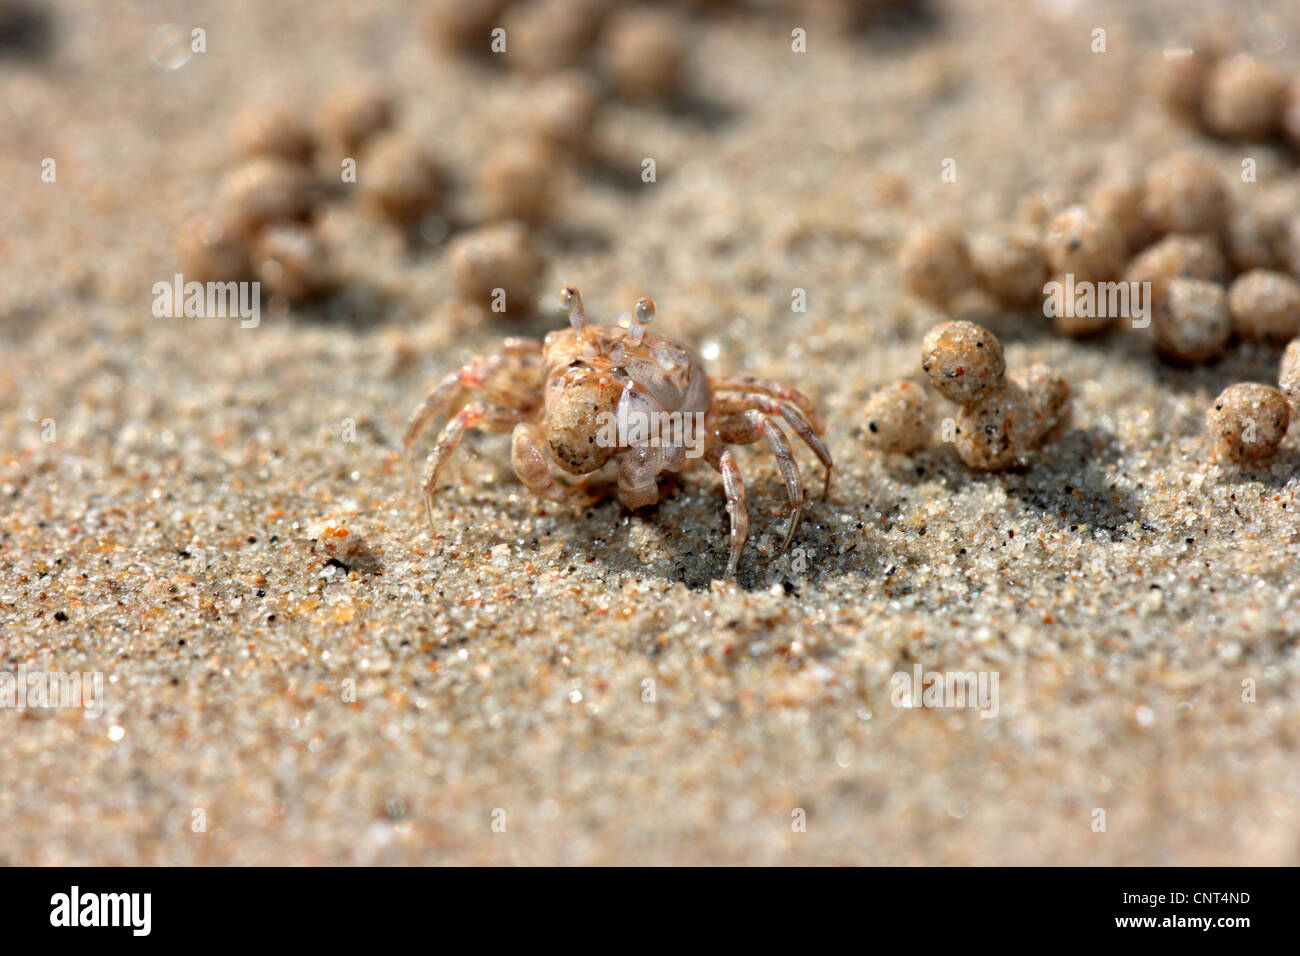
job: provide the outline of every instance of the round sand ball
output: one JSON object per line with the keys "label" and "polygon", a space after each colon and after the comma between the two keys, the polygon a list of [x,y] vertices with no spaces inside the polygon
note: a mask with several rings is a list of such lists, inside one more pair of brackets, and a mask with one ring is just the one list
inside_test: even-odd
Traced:
{"label": "round sand ball", "polygon": [[542,143],[531,140],[506,140],[490,155],[479,172],[478,185],[484,212],[490,220],[520,220],[533,226],[550,219],[563,169],[555,156]]}
{"label": "round sand ball", "polygon": [[1300,334],[1300,283],[1285,273],[1267,270],[1253,270],[1237,278],[1231,286],[1228,297],[1234,331],[1243,339],[1265,339],[1283,341]]}
{"label": "round sand ball", "polygon": [[247,278],[250,268],[248,246],[239,232],[219,218],[199,215],[185,224],[178,240],[178,250],[183,272],[188,280],[203,282],[239,281]]}
{"label": "round sand ball", "polygon": [[1294,146],[1300,147],[1300,74],[1291,80],[1284,96],[1282,112],[1280,124],[1285,135]]}
{"label": "round sand ball", "polygon": [[939,305],[944,305],[973,286],[974,282],[966,239],[960,228],[951,222],[917,227],[905,238],[900,248],[898,264],[904,284],[913,294],[926,301]]}
{"label": "round sand ball", "polygon": [[418,221],[437,205],[441,197],[441,178],[434,162],[421,144],[402,133],[388,132],[377,136],[366,149],[358,166],[358,180],[364,201],[379,214],[400,224],[410,225]]}
{"label": "round sand ball", "polygon": [[511,0],[426,0],[423,22],[426,33],[436,48],[487,54],[491,48],[491,30],[501,25],[501,17]]}
{"label": "round sand ball", "polygon": [[988,395],[982,400],[961,409],[957,417],[956,450],[967,466],[980,470],[999,470],[1013,465],[1020,456],[1030,450],[1023,443],[1024,436],[1033,432],[1034,413],[1024,392],[1016,383],[1009,381],[1002,388]]}
{"label": "round sand ball", "polygon": [[1189,278],[1220,282],[1225,280],[1227,268],[1217,242],[1210,237],[1173,234],[1155,243],[1130,261],[1124,275],[1125,282],[1152,282],[1152,293],[1156,298],[1160,295],[1162,282],[1177,278]]}
{"label": "round sand ball", "polygon": [[1242,383],[1232,385],[1222,391],[1207,414],[1207,425],[1217,453],[1239,462],[1260,461],[1273,456],[1284,437],[1290,420],[1290,411],[1287,401],[1278,389],[1257,383]]}
{"label": "round sand ball", "polygon": [[520,223],[512,222],[486,226],[457,237],[448,245],[448,257],[451,275],[458,294],[466,301],[480,305],[490,310],[497,306],[510,316],[525,313],[533,309],[545,263],[531,243],[527,229]]}
{"label": "round sand ball", "polygon": [[550,146],[576,156],[584,155],[589,151],[590,139],[600,99],[598,87],[590,77],[578,71],[570,71],[549,77],[539,83],[533,95],[529,117],[533,129],[540,139]]}
{"label": "round sand ball", "polygon": [[1124,240],[1126,250],[1130,252],[1143,248],[1152,238],[1150,228],[1140,210],[1145,185],[1139,177],[1117,176],[1099,182],[1089,194],[1085,205],[1094,210],[1104,218],[1115,224]]}
{"label": "round sand ball", "polygon": [[1020,431],[1015,440],[1022,448],[1029,449],[1035,448],[1068,419],[1070,392],[1068,381],[1059,373],[1046,364],[1032,365],[1027,371],[1012,376],[1012,380],[1024,393],[1029,415],[1018,423]]}
{"label": "round sand ball", "polygon": [[245,158],[269,157],[297,164],[305,164],[310,162],[315,146],[311,131],[296,114],[282,106],[270,104],[260,104],[242,111],[235,121],[234,133],[240,154]]}
{"label": "round sand ball", "polygon": [[922,450],[930,444],[930,405],[928,396],[923,388],[909,381],[899,381],[883,387],[871,395],[864,408],[866,445],[881,451],[909,454]]}
{"label": "round sand ball", "polygon": [[1282,264],[1280,253],[1284,247],[1287,228],[1286,216],[1261,203],[1259,207],[1241,204],[1234,207],[1229,214],[1224,235],[1224,245],[1228,260],[1236,272],[1245,272],[1255,269],[1273,269]]}
{"label": "round sand ball", "polygon": [[1075,205],[1068,208],[1050,222],[1044,238],[1043,249],[1045,258],[1052,273],[1062,275],[1073,274],[1075,281],[1107,281],[1115,277],[1121,270],[1125,253],[1125,241],[1115,224],[1087,206]]}
{"label": "round sand ball", "polygon": [[1284,352],[1279,369],[1279,387],[1289,404],[1292,418],[1300,418],[1300,337],[1290,342]]}
{"label": "round sand ball", "polygon": [[1177,363],[1194,364],[1205,362],[1221,354],[1228,344],[1232,331],[1232,322],[1225,291],[1219,284],[1196,278],[1172,278],[1166,282],[1163,295],[1156,302],[1152,322],[1159,354]]}
{"label": "round sand ball", "polygon": [[374,80],[358,79],[336,89],[324,103],[321,115],[323,137],[339,152],[353,156],[368,140],[392,125],[394,114],[393,99],[387,89]]}
{"label": "round sand ball", "polygon": [[1214,167],[1203,160],[1188,155],[1173,155],[1149,167],[1141,209],[1148,223],[1161,235],[1168,233],[1203,233],[1218,234],[1225,224],[1228,207],[1228,197],[1222,178]]}
{"label": "round sand ball", "polygon": [[1001,388],[1005,379],[1005,361],[1001,344],[989,330],[969,321],[949,321],[936,326],[925,336],[922,346],[922,367],[937,391],[946,398],[960,405],[968,405]]}
{"label": "round sand ball", "polygon": [[330,291],[337,285],[331,260],[323,244],[305,227],[294,225],[279,225],[269,228],[261,234],[255,244],[253,258],[256,274],[268,292],[282,294],[291,300],[307,300]]}
{"label": "round sand ball", "polygon": [[1028,306],[1041,302],[1047,274],[1042,251],[1042,243],[1037,231],[1027,227],[1002,227],[973,236],[969,241],[969,259],[978,285],[1002,303],[1011,306]]}
{"label": "round sand ball", "polygon": [[667,10],[635,8],[622,10],[610,18],[601,38],[602,63],[614,88],[629,99],[651,101],[669,99],[676,93],[681,85],[685,59],[683,41],[688,29],[681,17]]}
{"label": "round sand ball", "polygon": [[505,58],[510,65],[532,74],[546,74],[572,67],[581,61],[592,47],[610,5],[608,0],[537,0],[531,3],[513,6],[505,15],[504,26],[508,40]]}
{"label": "round sand ball", "polygon": [[1156,84],[1158,95],[1170,110],[1188,117],[1198,118],[1202,107],[1204,92],[1209,75],[1221,55],[1214,44],[1198,46],[1174,47],[1162,51],[1156,65]]}
{"label": "round sand ball", "polygon": [[1247,55],[1238,55],[1220,61],[1212,68],[1207,79],[1202,108],[1203,121],[1210,131],[1224,137],[1256,141],[1266,139],[1278,132],[1283,111],[1288,79],[1285,73],[1272,64]]}
{"label": "round sand ball", "polygon": [[267,225],[302,220],[310,210],[307,178],[301,168],[280,159],[263,157],[247,161],[226,174],[219,188],[219,204],[234,228],[250,237]]}

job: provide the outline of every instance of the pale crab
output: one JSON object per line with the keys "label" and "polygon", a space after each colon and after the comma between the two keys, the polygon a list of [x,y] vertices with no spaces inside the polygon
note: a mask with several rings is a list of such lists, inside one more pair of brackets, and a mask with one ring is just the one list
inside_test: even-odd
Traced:
{"label": "pale crab", "polygon": [[[404,440],[408,457],[421,434],[440,416],[449,416],[423,469],[423,495],[431,526],[436,530],[432,504],[439,476],[469,428],[512,435],[512,464],[517,477],[538,496],[559,503],[570,502],[602,483],[616,479],[618,498],[630,510],[652,505],[659,500],[658,475],[682,470],[700,456],[721,474],[730,520],[730,557],[725,576],[734,577],[748,532],[744,480],[731,446],[765,440],[775,456],[789,496],[790,518],[781,552],[788,548],[800,522],[805,495],[797,464],[778,420],[793,429],[825,467],[824,496],[829,490],[834,461],[820,436],[824,430],[809,399],[794,388],[753,377],[710,378],[694,350],[644,328],[656,314],[653,301],[644,297],[636,303],[635,322],[625,314],[615,326],[588,325],[579,289],[569,285],[560,296],[569,313],[570,327],[548,333],[544,341],[508,337],[497,354],[475,356],[431,390],[410,418]],[[684,429],[638,428],[638,423],[671,422],[701,422],[703,435],[687,436]]]}

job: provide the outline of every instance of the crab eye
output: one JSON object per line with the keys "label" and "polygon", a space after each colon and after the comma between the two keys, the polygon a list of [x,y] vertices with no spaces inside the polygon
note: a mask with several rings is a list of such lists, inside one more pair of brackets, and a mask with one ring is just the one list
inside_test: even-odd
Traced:
{"label": "crab eye", "polygon": [[635,314],[637,322],[643,325],[650,323],[653,319],[656,313],[656,306],[652,298],[647,297],[643,297],[637,300],[635,308]]}

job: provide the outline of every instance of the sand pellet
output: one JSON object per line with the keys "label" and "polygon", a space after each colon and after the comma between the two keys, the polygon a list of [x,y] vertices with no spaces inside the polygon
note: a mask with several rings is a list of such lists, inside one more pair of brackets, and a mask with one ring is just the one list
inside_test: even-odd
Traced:
{"label": "sand pellet", "polygon": [[946,222],[915,227],[901,244],[898,261],[902,280],[908,290],[920,298],[937,305],[943,305],[973,286],[975,281],[965,237],[961,229],[954,224]]}
{"label": "sand pellet", "polygon": [[1088,194],[1085,205],[1114,224],[1122,235],[1127,252],[1133,252],[1149,244],[1152,238],[1151,228],[1142,213],[1141,205],[1145,184],[1140,176],[1112,176],[1098,183]]}
{"label": "sand pellet", "polygon": [[1284,352],[1279,367],[1279,388],[1287,400],[1291,410],[1292,419],[1300,418],[1300,338],[1296,338],[1289,343]]}
{"label": "sand pellet", "polygon": [[273,104],[259,104],[243,110],[235,122],[235,137],[241,154],[247,158],[262,156],[272,157],[295,163],[306,163],[311,159],[315,146],[312,132],[299,115],[282,106]]}
{"label": "sand pellet", "polygon": [[1254,270],[1236,278],[1229,291],[1228,300],[1234,331],[1244,339],[1267,339],[1283,341],[1300,334],[1300,283],[1285,273],[1267,270]]}
{"label": "sand pellet", "polygon": [[621,11],[610,18],[601,39],[602,65],[612,84],[622,95],[634,100],[663,100],[672,97],[682,85],[685,58],[682,38],[687,29],[683,20],[676,14],[665,10],[632,9]]}
{"label": "sand pellet", "polygon": [[1263,199],[1258,206],[1239,204],[1232,209],[1228,217],[1224,238],[1224,249],[1230,264],[1238,273],[1257,269],[1275,269],[1281,265],[1286,238],[1287,219],[1268,199]]}
{"label": "sand pellet", "polygon": [[1029,449],[1024,443],[1025,436],[1033,434],[1037,426],[1035,413],[1023,389],[1013,381],[1007,381],[1003,387],[980,401],[962,408],[957,415],[956,449],[963,461],[970,467],[980,470],[999,470],[1010,466]]}
{"label": "sand pellet", "polygon": [[1228,198],[1223,180],[1217,169],[1205,161],[1189,155],[1176,154],[1153,164],[1148,171],[1142,205],[1143,212],[1149,224],[1159,233],[1203,233],[1218,234],[1224,227],[1228,209]]}
{"label": "sand pellet", "polygon": [[922,368],[937,391],[947,399],[961,405],[969,404],[1000,388],[1005,380],[1005,361],[1001,344],[989,330],[969,321],[949,321],[936,326],[925,336],[922,346]]}
{"label": "sand pellet", "polygon": [[199,215],[186,223],[180,234],[177,244],[183,272],[188,280],[203,282],[216,281],[220,282],[241,280],[247,277],[250,267],[248,246],[244,238],[229,224],[216,217]]}
{"label": "sand pellet", "polygon": [[1036,448],[1068,419],[1070,392],[1069,383],[1060,372],[1044,364],[1035,364],[1027,370],[1010,376],[1011,381],[1021,389],[1024,394],[1029,415],[1018,424],[1019,430],[1015,438],[1017,444],[1027,450]]}
{"label": "sand pellet", "polygon": [[367,146],[358,167],[358,182],[366,203],[380,214],[396,222],[408,224],[416,222],[437,205],[441,195],[441,178],[437,167],[424,146],[405,134],[391,132],[379,135]]}
{"label": "sand pellet", "polygon": [[555,154],[537,140],[507,140],[499,145],[486,160],[478,176],[478,188],[484,212],[490,220],[519,220],[532,225],[540,224],[549,218],[555,205],[563,166]]}
{"label": "sand pellet", "polygon": [[330,291],[338,284],[330,255],[318,238],[305,227],[294,225],[278,225],[267,229],[258,238],[254,247],[253,261],[256,273],[267,292],[283,294],[291,300],[306,300]]}
{"label": "sand pellet", "polygon": [[575,66],[589,53],[611,4],[608,0],[535,0],[535,2],[512,4],[502,20],[508,40],[506,60],[513,67],[535,75],[547,74]]}
{"label": "sand pellet", "polygon": [[1173,46],[1161,52],[1155,68],[1157,93],[1169,109],[1193,119],[1199,119],[1208,77],[1221,56],[1217,44],[1207,42],[1183,47]]}
{"label": "sand pellet", "polygon": [[1164,294],[1164,285],[1169,279],[1186,278],[1223,282],[1227,273],[1227,265],[1216,241],[1209,236],[1192,236],[1175,234],[1166,237],[1144,250],[1131,260],[1124,274],[1125,282],[1149,282],[1153,303]]}
{"label": "sand pellet", "polygon": [[1238,462],[1259,461],[1273,456],[1284,437],[1290,420],[1289,404],[1281,392],[1271,386],[1254,383],[1233,384],[1222,391],[1207,414],[1207,425],[1216,453]]}
{"label": "sand pellet", "polygon": [[519,314],[532,310],[537,296],[538,285],[545,263],[532,244],[527,229],[520,223],[513,222],[487,226],[458,236],[449,243],[448,256],[450,271],[458,293],[463,300],[491,309],[498,301],[497,289],[503,290],[505,314]]}
{"label": "sand pellet", "polygon": [[1075,281],[1108,281],[1117,276],[1122,267],[1125,253],[1125,241],[1116,225],[1094,210],[1082,205],[1076,205],[1068,208],[1050,222],[1045,235],[1043,246],[1045,259],[1053,275],[1073,274]]}
{"label": "sand pellet", "polygon": [[355,157],[356,151],[374,136],[392,126],[395,110],[393,97],[386,87],[372,79],[353,79],[348,83],[335,89],[326,100],[321,111],[322,136],[339,153]]}
{"label": "sand pellet", "polygon": [[588,153],[593,125],[599,104],[599,90],[595,82],[583,72],[570,71],[556,74],[539,82],[532,95],[528,115],[533,131],[547,144],[575,156]]}
{"label": "sand pellet", "polygon": [[1226,293],[1220,284],[1196,278],[1172,278],[1165,283],[1163,293],[1156,302],[1152,319],[1158,350],[1163,356],[1177,362],[1191,364],[1205,362],[1221,354],[1231,337],[1232,321],[1228,308]]}
{"label": "sand pellet", "polygon": [[1021,307],[1041,303],[1044,284],[1047,276],[1040,237],[1033,228],[1010,226],[997,228],[973,235],[969,240],[969,259],[978,285],[1000,302],[1008,306]]}
{"label": "sand pellet", "polygon": [[310,208],[306,177],[300,168],[281,159],[263,157],[250,160],[228,172],[219,187],[219,202],[222,212],[236,229],[250,236],[267,225],[304,219]]}
{"label": "sand pellet", "polygon": [[909,454],[922,450],[931,443],[930,400],[924,389],[910,381],[897,381],[876,391],[868,399],[864,407],[864,441],[868,446],[882,451]]}
{"label": "sand pellet", "polygon": [[1203,96],[1202,117],[1207,128],[1218,135],[1234,139],[1263,140],[1277,132],[1281,121],[1288,76],[1273,64],[1248,55],[1240,54],[1219,61],[1209,72]]}

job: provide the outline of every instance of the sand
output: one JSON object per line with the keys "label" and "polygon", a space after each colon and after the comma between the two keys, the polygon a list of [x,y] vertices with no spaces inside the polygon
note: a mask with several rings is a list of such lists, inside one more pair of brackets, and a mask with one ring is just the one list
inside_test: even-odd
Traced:
{"label": "sand", "polygon": [[[609,321],[645,293],[659,302],[655,328],[702,349],[714,371],[778,377],[807,389],[826,418],[837,470],[830,498],[811,502],[791,554],[778,555],[787,509],[771,457],[745,449],[752,536],[736,581],[716,581],[727,561],[721,481],[705,467],[682,473],[656,509],[631,515],[612,502],[577,511],[535,500],[510,475],[507,439],[485,435],[448,473],[430,533],[400,447],[405,418],[427,388],[467,355],[564,322],[554,307],[511,326],[456,305],[439,242],[410,245],[353,203],[336,204],[323,225],[346,285],[338,299],[261,320],[154,318],[151,287],[175,274],[178,224],[208,203],[232,155],[230,117],[250,97],[278,93],[308,105],[357,72],[374,71],[398,94],[402,125],[432,144],[454,172],[456,216],[473,212],[466,185],[485,150],[514,127],[527,79],[429,53],[405,4],[308,1],[220,5],[55,3],[48,55],[0,62],[0,639],[8,669],[102,672],[103,716],[77,710],[0,709],[0,862],[48,864],[1283,864],[1300,862],[1299,433],[1264,467],[1248,471],[1209,460],[1204,411],[1225,384],[1274,377],[1278,350],[1248,344],[1195,371],[1169,369],[1132,330],[1084,344],[1055,336],[1042,316],[968,310],[1001,336],[1010,369],[1046,361],[1065,372],[1075,391],[1072,424],[1024,471],[974,474],[944,445],[904,459],[865,449],[860,408],[874,387],[919,371],[920,337],[945,315],[903,293],[892,256],[909,224],[948,214],[974,224],[1006,220],[1027,191],[1077,189],[1104,171],[1192,147],[1233,175],[1247,149],[1264,180],[1296,176],[1285,149],[1214,142],[1166,115],[1143,90],[1142,62],[1210,15],[1195,3],[936,3],[933,15],[850,39],[814,27],[804,55],[791,54],[785,18],[701,20],[691,31],[689,109],[605,105],[600,147],[627,167],[574,170],[558,225],[542,232],[548,289],[580,284],[593,318]],[[890,675],[914,669],[998,675],[998,709],[894,707]],[[206,29],[207,50],[170,70],[150,57],[152,34],[165,23]],[[1277,6],[1250,21],[1265,44],[1300,30],[1300,12]],[[1093,28],[1107,29],[1108,53],[1090,52]],[[40,182],[42,158],[57,160],[57,182]],[[638,178],[645,156],[656,158],[658,182]],[[819,484],[815,459],[799,451],[804,477]],[[943,159],[956,159],[957,183],[939,181]],[[808,312],[791,312],[792,290],[806,290]]]}

